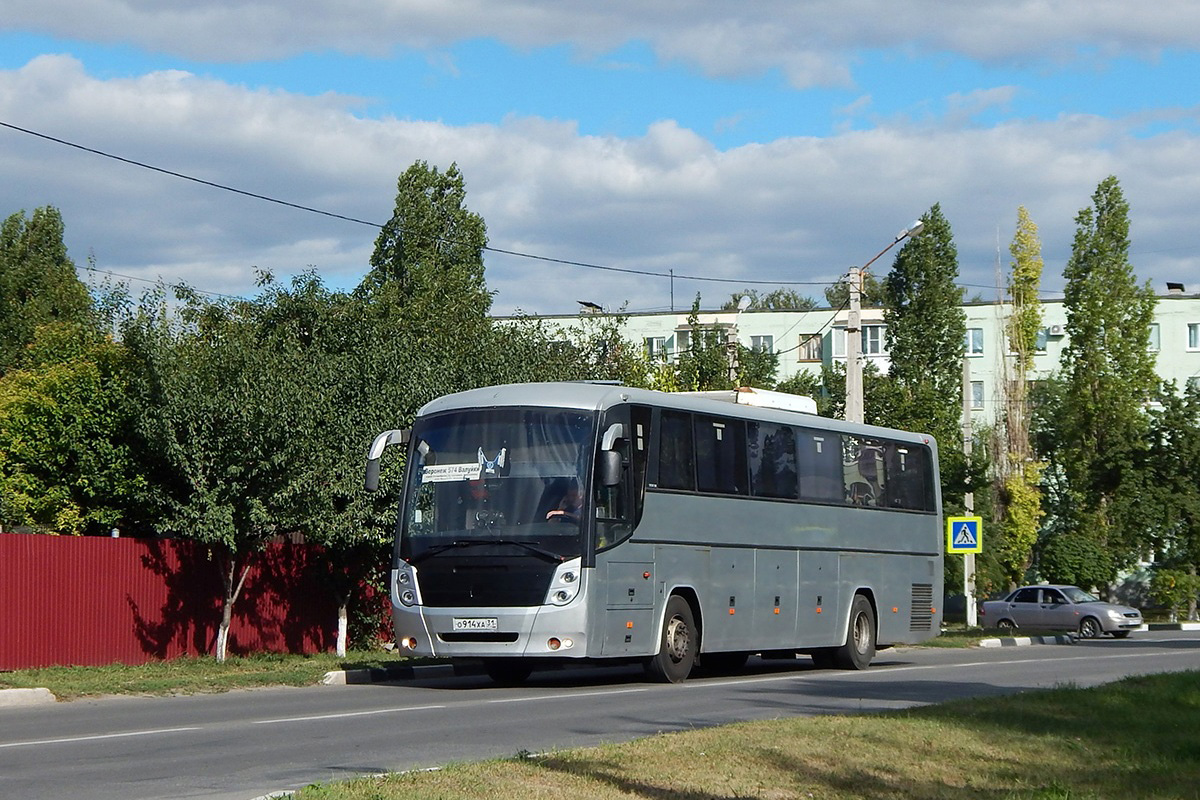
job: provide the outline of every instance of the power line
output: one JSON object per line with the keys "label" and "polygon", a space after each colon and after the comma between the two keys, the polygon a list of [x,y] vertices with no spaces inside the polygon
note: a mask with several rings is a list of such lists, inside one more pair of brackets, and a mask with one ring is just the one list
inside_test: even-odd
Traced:
{"label": "power line", "polygon": [[[129,165],[253,199],[352,223],[379,229],[385,228],[383,224],[323,210],[219,183],[114,154],[9,123],[0,120],[0,126],[57,144]],[[826,286],[829,282],[748,280],[691,275],[610,266],[545,256],[483,245],[481,249],[487,252],[589,269],[664,278],[745,285]],[[435,237],[438,241],[448,244],[464,244],[444,237]]]}

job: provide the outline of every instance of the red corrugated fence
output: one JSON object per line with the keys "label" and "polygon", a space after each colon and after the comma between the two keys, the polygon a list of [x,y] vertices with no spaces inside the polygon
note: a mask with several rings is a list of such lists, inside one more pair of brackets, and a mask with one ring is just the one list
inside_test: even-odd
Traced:
{"label": "red corrugated fence", "polygon": [[[0,534],[0,670],[55,665],[102,665],[116,662],[134,664],[152,660],[211,653],[220,619],[219,600],[222,586],[217,564],[206,549],[188,541]],[[336,634],[336,604],[325,580],[327,567],[320,547],[275,543],[257,558],[234,610],[230,639],[230,653],[265,652],[313,653],[333,649]]]}

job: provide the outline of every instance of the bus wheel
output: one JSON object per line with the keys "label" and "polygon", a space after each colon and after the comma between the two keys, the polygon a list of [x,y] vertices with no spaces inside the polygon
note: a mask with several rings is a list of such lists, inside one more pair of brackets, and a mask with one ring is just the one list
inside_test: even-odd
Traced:
{"label": "bus wheel", "polygon": [[506,658],[502,659],[487,659],[484,663],[484,669],[493,682],[501,686],[517,686],[525,682],[532,672],[532,667],[526,660],[514,658]]}
{"label": "bus wheel", "polygon": [[836,650],[836,665],[843,669],[863,670],[867,668],[875,653],[875,619],[870,603],[864,595],[856,595],[852,604],[846,643]]}
{"label": "bus wheel", "polygon": [[695,662],[697,643],[696,630],[690,605],[681,597],[673,594],[667,601],[658,654],[646,660],[646,671],[652,679],[662,682],[678,683],[686,679],[690,673]]}

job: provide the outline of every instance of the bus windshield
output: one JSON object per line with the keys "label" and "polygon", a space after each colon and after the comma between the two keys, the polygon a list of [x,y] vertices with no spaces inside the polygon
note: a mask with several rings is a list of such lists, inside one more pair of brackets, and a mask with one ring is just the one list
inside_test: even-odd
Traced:
{"label": "bus windshield", "polygon": [[527,555],[560,561],[581,555],[584,523],[589,509],[585,494],[594,438],[594,415],[576,411],[537,409],[492,409],[444,414],[418,421],[413,433],[414,446],[401,533],[401,556],[413,563],[469,548],[490,548],[470,555]]}

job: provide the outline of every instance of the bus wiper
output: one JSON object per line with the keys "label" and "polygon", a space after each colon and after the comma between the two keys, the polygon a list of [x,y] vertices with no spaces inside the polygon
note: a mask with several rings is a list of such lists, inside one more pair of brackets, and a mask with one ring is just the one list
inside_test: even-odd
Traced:
{"label": "bus wiper", "polygon": [[417,564],[431,557],[452,549],[488,545],[514,545],[547,559],[557,563],[564,562],[566,558],[555,553],[527,542],[505,539],[474,539],[470,540],[460,540],[432,547],[424,552],[409,559],[409,564]]}
{"label": "bus wiper", "polygon": [[501,539],[492,541],[496,544],[513,545],[521,547],[528,551],[541,556],[549,560],[560,563],[566,560],[566,558],[549,550],[542,548],[530,543],[516,540]]}

